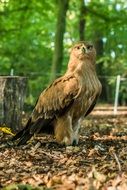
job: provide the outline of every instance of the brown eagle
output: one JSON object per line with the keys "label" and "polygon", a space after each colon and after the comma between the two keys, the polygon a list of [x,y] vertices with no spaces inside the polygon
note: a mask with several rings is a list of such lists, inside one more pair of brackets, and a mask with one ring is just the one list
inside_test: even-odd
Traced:
{"label": "brown eagle", "polygon": [[41,93],[34,109],[24,129],[18,133],[16,135],[12,140],[18,140],[18,145],[25,144],[34,134],[42,132],[45,133],[53,133],[58,143],[68,145],[78,144],[79,133],[80,125],[81,120],[91,112],[94,107],[99,96],[101,92],[101,85],[99,81],[97,76],[95,67],[96,51],[93,45],[87,42],[82,41],[77,43],[73,46],[71,50],[70,57],[67,70],[65,74],[61,77],[57,79],[48,87]]}

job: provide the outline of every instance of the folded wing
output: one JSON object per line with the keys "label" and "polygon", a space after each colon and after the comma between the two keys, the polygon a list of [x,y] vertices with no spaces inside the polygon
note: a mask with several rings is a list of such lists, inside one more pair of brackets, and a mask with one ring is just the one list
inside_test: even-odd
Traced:
{"label": "folded wing", "polygon": [[65,76],[60,78],[56,80],[46,89],[41,93],[39,97],[35,107],[24,129],[18,133],[16,135],[13,139],[14,140],[19,139],[18,144],[18,145],[25,144],[35,133],[39,133],[40,131],[45,132],[49,132],[47,133],[53,132],[53,128],[52,124],[56,117],[62,116],[64,114],[70,109],[74,101],[77,97],[80,90],[80,87],[79,82],[75,76],[69,75],[71,76]]}

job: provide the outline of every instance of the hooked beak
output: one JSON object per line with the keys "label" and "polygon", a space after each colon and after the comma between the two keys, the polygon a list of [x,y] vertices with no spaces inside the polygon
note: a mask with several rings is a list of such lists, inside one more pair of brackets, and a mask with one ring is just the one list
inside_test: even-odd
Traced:
{"label": "hooked beak", "polygon": [[82,51],[83,53],[87,53],[88,51],[86,46],[84,46],[83,48],[82,46]]}

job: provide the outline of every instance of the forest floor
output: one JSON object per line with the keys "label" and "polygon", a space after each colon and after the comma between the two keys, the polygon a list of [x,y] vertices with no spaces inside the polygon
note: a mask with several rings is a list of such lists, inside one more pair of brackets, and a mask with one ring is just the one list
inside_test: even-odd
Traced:
{"label": "forest floor", "polygon": [[70,146],[66,147],[58,145],[55,140],[52,136],[47,136],[43,135],[34,137],[27,145],[18,147],[16,146],[9,146],[5,141],[10,138],[10,135],[7,135],[0,132],[0,189],[3,190],[126,190],[127,188],[127,119],[126,115],[121,115],[113,116],[112,114],[106,115],[105,113],[101,114],[97,111],[98,115],[94,112],[91,116],[87,117],[83,122],[81,128],[81,133],[79,143],[79,145],[74,147]]}

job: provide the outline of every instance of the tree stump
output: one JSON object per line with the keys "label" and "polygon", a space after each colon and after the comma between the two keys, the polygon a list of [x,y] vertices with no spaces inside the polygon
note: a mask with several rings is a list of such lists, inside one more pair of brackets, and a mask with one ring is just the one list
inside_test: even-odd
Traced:
{"label": "tree stump", "polygon": [[20,130],[22,125],[22,114],[24,102],[24,100],[26,93],[27,79],[26,77],[14,76],[0,76],[0,125],[5,125],[9,127],[15,132]]}

